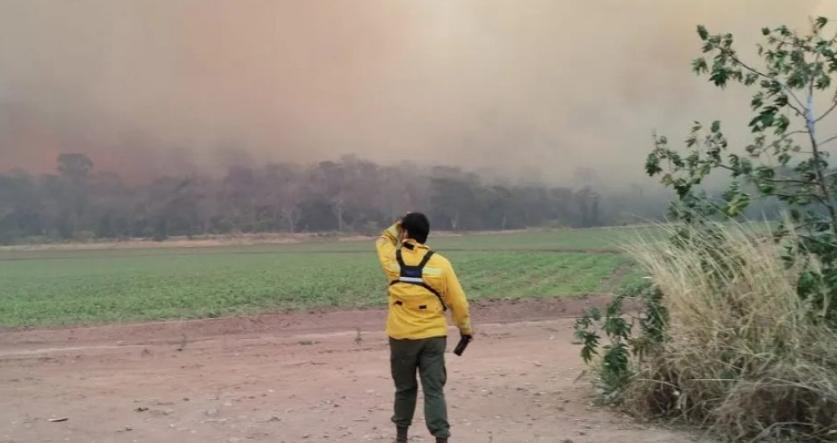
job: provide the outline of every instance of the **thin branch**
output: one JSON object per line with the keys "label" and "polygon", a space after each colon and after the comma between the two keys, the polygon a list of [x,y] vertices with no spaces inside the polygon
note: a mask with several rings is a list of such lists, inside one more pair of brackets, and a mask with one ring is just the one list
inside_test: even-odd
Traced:
{"label": "thin branch", "polygon": [[822,204],[827,204],[826,200],[821,196],[819,194],[809,193],[786,194],[780,193],[771,193],[772,196],[785,198],[792,199],[802,197],[808,197],[812,198],[816,200]]}
{"label": "thin branch", "polygon": [[822,146],[832,141],[837,140],[837,135],[830,137],[818,143],[819,146]]}
{"label": "thin branch", "polygon": [[801,134],[808,134],[807,130],[794,130],[796,131],[787,132],[783,134],[780,138],[771,143],[771,144],[783,141],[791,136]]}
{"label": "thin branch", "polygon": [[[797,114],[799,116],[803,116],[804,118],[805,112],[804,114],[803,110],[799,109],[791,103],[789,102],[788,101],[787,106],[794,110]],[[794,99],[798,102],[800,101],[794,95]],[[792,93],[791,91],[791,95],[793,96]],[[790,92],[790,90],[787,91]]]}
{"label": "thin branch", "polygon": [[763,178],[762,180],[768,181],[772,183],[788,183],[801,184],[799,185],[805,184],[809,184],[809,182],[804,180],[793,179],[785,178],[774,179],[770,178]]}
{"label": "thin branch", "polygon": [[819,117],[815,120],[815,123],[818,122],[824,118],[828,115],[836,108],[837,108],[837,97],[835,97],[835,99],[832,103],[832,104],[827,111],[826,111]]}
{"label": "thin branch", "polygon": [[733,61],[740,65],[744,68],[752,73],[770,80],[774,80],[774,78],[750,66],[742,61],[735,55],[735,51],[728,49],[721,49],[722,52],[726,52],[726,55],[730,57]]}
{"label": "thin branch", "polygon": [[[721,51],[726,53],[734,62],[739,64],[743,68],[759,76],[772,81],[779,81],[774,78],[743,62],[735,55],[735,51],[731,50],[722,50]],[[792,90],[785,85],[782,84],[782,89],[797,102],[800,108],[807,109],[800,99],[794,94]],[[805,115],[805,113],[798,109],[790,103],[787,104],[799,115]]]}
{"label": "thin branch", "polygon": [[[760,71],[743,62],[735,55],[735,51],[728,49],[721,49],[722,53],[726,53],[733,61],[752,73],[772,81],[777,81],[775,77],[771,76]],[[805,105],[802,102],[790,88],[780,82],[782,88],[798,105],[801,109],[797,108],[790,103],[787,104],[800,115],[805,115],[805,112],[801,111],[807,109]]]}

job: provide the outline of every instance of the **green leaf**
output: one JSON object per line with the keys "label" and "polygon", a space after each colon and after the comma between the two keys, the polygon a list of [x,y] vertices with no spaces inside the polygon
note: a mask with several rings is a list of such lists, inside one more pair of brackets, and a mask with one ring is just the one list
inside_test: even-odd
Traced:
{"label": "green leaf", "polygon": [[718,133],[720,130],[720,121],[716,120],[714,121],[713,121],[711,125],[711,129],[710,129],[712,133]]}
{"label": "green leaf", "polygon": [[631,329],[629,324],[620,316],[608,316],[604,322],[603,329],[609,337],[614,338],[628,339]]}
{"label": "green leaf", "polygon": [[815,19],[815,29],[820,30],[818,29],[822,29],[828,22],[828,19],[825,17],[820,16]]}
{"label": "green leaf", "polygon": [[753,168],[753,164],[752,163],[749,159],[743,158],[739,160],[739,169],[740,175],[747,175],[751,173]]}
{"label": "green leaf", "polygon": [[701,130],[702,129],[702,125],[700,122],[696,121],[695,121],[691,129],[691,133],[693,134]]}
{"label": "green leaf", "polygon": [[696,150],[687,156],[686,161],[686,165],[690,168],[695,168],[698,164],[700,160],[699,151],[696,151]]}
{"label": "green leaf", "polygon": [[754,96],[753,97],[751,101],[751,107],[753,110],[757,110],[759,108],[763,105],[763,99],[764,95],[761,91]]}
{"label": "green leaf", "polygon": [[774,132],[776,135],[780,135],[786,132],[786,131],[789,126],[790,122],[787,116],[783,115],[779,115],[775,120],[774,125]]}
{"label": "green leaf", "polygon": [[699,57],[692,61],[692,71],[699,75],[708,72],[708,66],[706,61],[703,57]]}
{"label": "green leaf", "polygon": [[774,101],[774,105],[778,108],[781,108],[787,106],[788,102],[788,96],[784,94],[779,94]]}
{"label": "green leaf", "polygon": [[732,198],[729,202],[724,209],[725,214],[730,217],[736,217],[742,214],[744,210],[748,207],[750,202],[750,198],[748,194],[744,193],[735,193]]}
{"label": "green leaf", "polygon": [[724,47],[728,49],[732,47],[733,42],[733,38],[732,34],[728,33],[723,36],[722,43]]}
{"label": "green leaf", "polygon": [[695,145],[697,141],[697,137],[693,135],[691,136],[689,136],[686,140],[686,146],[690,148],[694,146]]}
{"label": "green leaf", "polygon": [[646,160],[645,167],[646,172],[649,176],[653,176],[663,171],[660,166],[660,160],[658,156],[653,152],[648,155]]}
{"label": "green leaf", "polygon": [[752,132],[762,132],[765,128],[773,126],[778,109],[776,106],[767,106],[762,108],[759,114],[751,120],[749,124]]}
{"label": "green leaf", "polygon": [[763,27],[762,30],[761,29],[763,35],[766,36],[770,34],[771,32],[769,28],[765,27]]}
{"label": "green leaf", "polygon": [[804,67],[800,67],[800,68],[793,71],[787,80],[787,85],[791,88],[801,88],[807,85],[807,77],[806,72]]}
{"label": "green leaf", "polygon": [[771,179],[775,176],[775,172],[773,168],[769,166],[760,166],[755,169],[756,176],[760,179]]}
{"label": "green leaf", "polygon": [[778,160],[781,165],[787,165],[791,158],[791,155],[785,152],[786,153],[782,153],[778,156]]}
{"label": "green leaf", "polygon": [[709,35],[707,30],[706,27],[702,25],[698,25],[697,28],[697,32],[701,40],[706,41]]}
{"label": "green leaf", "polygon": [[730,75],[730,71],[724,67],[717,65],[713,66],[712,72],[710,75],[710,80],[717,86],[723,88],[725,87]]}

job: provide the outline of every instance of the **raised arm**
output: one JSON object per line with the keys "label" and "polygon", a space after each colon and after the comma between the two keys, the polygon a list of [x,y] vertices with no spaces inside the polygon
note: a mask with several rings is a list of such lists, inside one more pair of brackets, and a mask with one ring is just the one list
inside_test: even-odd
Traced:
{"label": "raised arm", "polygon": [[395,255],[398,242],[400,227],[400,222],[396,222],[381,234],[376,241],[376,246],[378,257],[384,271],[389,279],[391,280],[399,275],[399,267]]}

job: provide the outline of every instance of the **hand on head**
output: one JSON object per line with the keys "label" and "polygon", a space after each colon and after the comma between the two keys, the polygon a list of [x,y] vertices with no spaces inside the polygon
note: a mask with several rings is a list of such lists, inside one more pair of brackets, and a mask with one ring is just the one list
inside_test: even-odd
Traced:
{"label": "hand on head", "polygon": [[409,237],[409,232],[404,229],[402,225],[402,223],[404,216],[402,216],[397,219],[395,223],[396,226],[399,234],[399,241],[402,242],[407,239],[411,237]]}

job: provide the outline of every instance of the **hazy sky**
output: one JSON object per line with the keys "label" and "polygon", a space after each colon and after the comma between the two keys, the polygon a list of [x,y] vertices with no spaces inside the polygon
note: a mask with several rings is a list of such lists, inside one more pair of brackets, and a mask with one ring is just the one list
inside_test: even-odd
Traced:
{"label": "hazy sky", "polygon": [[447,164],[566,183],[577,168],[593,168],[599,175],[621,181],[638,180],[654,129],[680,139],[694,119],[724,118],[732,122],[744,122],[749,112],[738,87],[722,93],[690,73],[689,62],[700,50],[694,27],[703,22],[712,30],[734,32],[746,54],[763,25],[806,25],[809,16],[824,14],[837,18],[837,2],[809,0],[599,0],[595,1],[513,0],[0,0],[0,170],[19,167],[51,171],[57,152],[87,152],[100,168],[117,170],[126,175],[173,173],[235,162],[316,161],[353,153],[381,162],[411,161]]}

